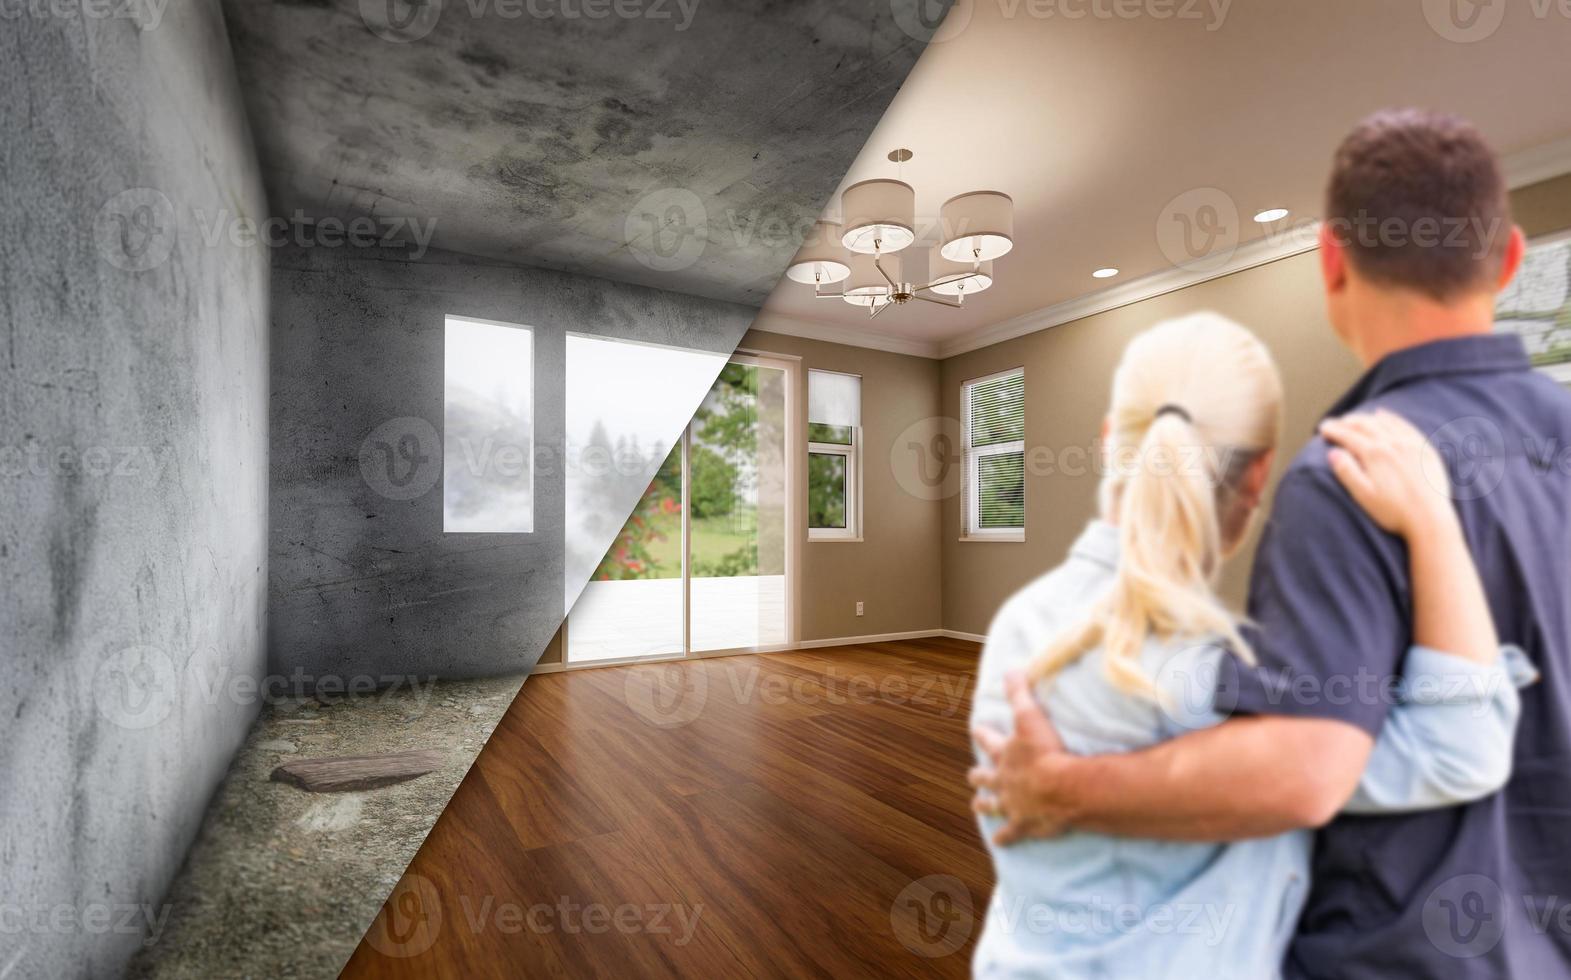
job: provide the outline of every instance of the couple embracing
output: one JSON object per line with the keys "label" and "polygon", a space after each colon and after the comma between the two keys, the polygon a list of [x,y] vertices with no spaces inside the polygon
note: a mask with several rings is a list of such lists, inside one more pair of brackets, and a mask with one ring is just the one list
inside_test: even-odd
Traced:
{"label": "couple embracing", "polygon": [[[990,627],[972,711],[980,765],[970,774],[983,832],[991,843],[997,884],[973,964],[978,977],[1227,979],[1571,978],[1571,934],[1555,906],[1571,897],[1571,473],[1541,463],[1527,447],[1571,442],[1571,395],[1534,370],[1518,338],[1493,333],[1494,296],[1512,279],[1525,250],[1496,157],[1472,128],[1457,118],[1410,110],[1373,115],[1337,149],[1319,251],[1330,323],[1368,372],[1332,409],[1278,484],[1253,566],[1246,622],[1231,617],[1212,591],[1219,569],[1241,542],[1261,501],[1279,436],[1283,387],[1269,352],[1247,329],[1210,313],[1165,322],[1134,338],[1117,368],[1103,438],[1116,458],[1134,460],[1104,478],[1099,511],[1060,565],[1009,599]],[[1421,226],[1456,232],[1420,237]]]}

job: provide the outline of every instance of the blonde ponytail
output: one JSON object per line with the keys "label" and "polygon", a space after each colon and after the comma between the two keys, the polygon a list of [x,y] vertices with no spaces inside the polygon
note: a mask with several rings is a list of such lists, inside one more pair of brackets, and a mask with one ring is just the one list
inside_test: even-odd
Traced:
{"label": "blonde ponytail", "polygon": [[1117,525],[1120,542],[1119,566],[1113,584],[1082,623],[1059,636],[1030,666],[1032,679],[1050,678],[1100,645],[1110,683],[1125,693],[1153,696],[1156,688],[1139,661],[1148,638],[1219,636],[1249,663],[1254,654],[1240,635],[1235,621],[1214,594],[1213,586],[1224,557],[1224,508],[1235,505],[1232,492],[1248,464],[1276,445],[1282,389],[1275,365],[1263,345],[1250,332],[1217,314],[1203,313],[1159,324],[1132,340],[1115,375],[1107,445],[1112,462],[1103,484],[1103,514]]}

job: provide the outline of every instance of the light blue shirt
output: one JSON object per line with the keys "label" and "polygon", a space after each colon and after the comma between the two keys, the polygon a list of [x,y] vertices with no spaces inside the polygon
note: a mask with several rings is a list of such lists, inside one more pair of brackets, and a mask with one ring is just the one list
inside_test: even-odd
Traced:
{"label": "light blue shirt", "polygon": [[[997,882],[973,962],[976,977],[1131,980],[1164,977],[1246,980],[1276,978],[1306,895],[1312,835],[1307,831],[1224,844],[1169,842],[1079,832],[992,849]],[[1408,651],[1399,699],[1382,730],[1349,811],[1367,813],[1442,807],[1480,798],[1498,790],[1509,778],[1513,738],[1520,705],[1516,688],[1536,678],[1522,651],[1510,648],[1490,667],[1419,646]],[[1226,652],[1216,641],[1149,642],[1140,657],[1161,694],[1157,700],[1127,694],[1110,685],[1101,650],[1093,650],[1035,690],[1069,751],[1082,755],[1134,751],[1222,720],[1212,707],[1219,665]],[[1066,562],[1016,593],[995,616],[982,656],[971,721],[1008,732],[1013,722],[1004,694],[1004,674],[1025,668],[1059,633],[1080,623],[1093,602],[1112,584],[1119,554],[1117,529],[1094,520],[1076,541]],[[1281,778],[1295,778],[1295,768],[1314,761],[1283,759]],[[980,831],[989,842],[1001,821],[983,817]]]}

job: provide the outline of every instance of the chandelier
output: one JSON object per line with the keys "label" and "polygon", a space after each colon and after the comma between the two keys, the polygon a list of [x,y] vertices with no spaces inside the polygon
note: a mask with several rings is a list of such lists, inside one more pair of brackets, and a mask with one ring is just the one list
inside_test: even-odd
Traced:
{"label": "chandelier", "polygon": [[[997,191],[973,191],[950,198],[940,209],[940,242],[925,256],[915,246],[915,188],[897,179],[878,178],[862,181],[847,188],[842,197],[842,224],[821,219],[785,272],[792,281],[814,286],[815,298],[836,299],[867,308],[871,319],[892,305],[903,305],[913,298],[954,308],[963,306],[966,295],[982,292],[993,284],[993,261],[1009,252],[1013,244],[1012,199]],[[903,147],[887,154],[892,163],[902,164],[914,155]],[[902,269],[907,257],[913,258],[909,269]],[[839,291],[828,291],[825,287],[840,284]]]}

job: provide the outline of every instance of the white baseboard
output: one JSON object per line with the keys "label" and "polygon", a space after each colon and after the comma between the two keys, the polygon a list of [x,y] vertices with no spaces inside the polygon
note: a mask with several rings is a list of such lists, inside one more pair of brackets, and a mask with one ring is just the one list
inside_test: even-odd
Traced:
{"label": "white baseboard", "polygon": [[968,641],[980,644],[985,643],[986,639],[985,635],[964,632],[952,630],[944,629],[937,632],[937,635],[941,635],[947,638]]}
{"label": "white baseboard", "polygon": [[929,629],[900,632],[799,641],[796,646],[801,649],[811,649],[850,645],[857,645],[904,640],[943,637],[970,641],[981,643],[985,638],[978,635],[943,629]]}
{"label": "white baseboard", "polygon": [[[693,654],[688,660],[708,657],[745,655],[755,653],[785,652],[896,641],[942,637],[978,643],[983,643],[986,638],[980,635],[944,629],[919,630],[799,641],[793,645],[750,650],[707,651]],[[530,676],[561,672],[569,668],[563,661],[535,665]],[[625,662],[600,664],[586,664],[573,669],[588,669],[600,666],[627,666]],[[676,657],[665,662],[680,661],[684,658]]]}

